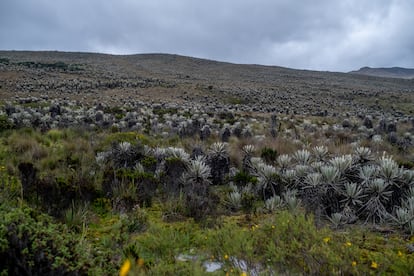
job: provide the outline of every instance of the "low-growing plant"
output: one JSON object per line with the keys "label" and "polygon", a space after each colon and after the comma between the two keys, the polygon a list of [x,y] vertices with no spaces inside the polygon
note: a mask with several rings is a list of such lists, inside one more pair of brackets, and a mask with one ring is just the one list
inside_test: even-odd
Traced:
{"label": "low-growing plant", "polygon": [[237,211],[242,207],[242,194],[238,191],[237,190],[229,193],[227,201],[227,204],[232,210]]}
{"label": "low-growing plant", "polygon": [[142,208],[137,205],[135,206],[134,206],[132,210],[126,214],[123,214],[121,218],[122,223],[127,226],[127,231],[130,233],[136,233],[144,231],[148,226],[148,215],[144,208]]}
{"label": "low-growing plant", "polygon": [[265,201],[264,209],[269,212],[271,213],[281,209],[283,206],[284,205],[281,197],[276,195],[270,198]]}
{"label": "low-growing plant", "polygon": [[173,197],[166,199],[163,203],[161,207],[162,209],[162,216],[163,220],[168,222],[181,221],[185,219],[187,214],[186,208],[186,204],[184,195],[181,191],[177,197]]}
{"label": "low-growing plant", "polygon": [[75,204],[76,203],[72,201],[72,203],[71,207],[64,212],[64,221],[68,228],[73,230],[77,232],[79,232],[85,227],[86,227],[88,216],[89,211],[88,210],[89,206],[87,204],[83,203],[79,203]]}

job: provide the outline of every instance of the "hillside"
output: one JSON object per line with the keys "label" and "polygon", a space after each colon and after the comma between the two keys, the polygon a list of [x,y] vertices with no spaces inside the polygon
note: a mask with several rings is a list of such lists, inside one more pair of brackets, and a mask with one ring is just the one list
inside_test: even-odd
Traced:
{"label": "hillside", "polygon": [[356,71],[352,71],[349,73],[354,74],[373,76],[391,78],[413,79],[414,77],[414,69],[410,69],[398,67],[386,68],[377,68],[363,67]]}
{"label": "hillside", "polygon": [[179,103],[195,101],[206,105],[223,104],[237,104],[249,111],[274,111],[318,114],[327,110],[331,111],[334,103],[337,111],[357,112],[368,109],[378,112],[387,112],[408,114],[411,110],[409,104],[414,102],[413,94],[414,80],[382,78],[353,74],[299,70],[273,66],[249,65],[234,64],[168,54],[145,54],[120,56],[90,53],[44,52],[0,51],[0,96],[4,99],[14,99],[14,97],[40,97],[76,99],[86,103],[98,101],[113,105],[128,99],[175,102]]}
{"label": "hillside", "polygon": [[297,70],[279,67],[234,64],[173,55],[155,54],[120,56],[86,53],[40,52],[14,52],[0,52],[0,252],[0,275],[316,275],[344,274],[349,275],[408,275],[414,271],[414,80],[376,77],[354,74]]}

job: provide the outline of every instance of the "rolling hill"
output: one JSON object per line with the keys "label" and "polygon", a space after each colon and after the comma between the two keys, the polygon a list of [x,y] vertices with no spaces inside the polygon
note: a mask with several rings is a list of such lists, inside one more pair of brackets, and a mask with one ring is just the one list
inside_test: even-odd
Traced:
{"label": "rolling hill", "polygon": [[403,68],[399,67],[383,68],[377,68],[363,67],[358,70],[349,72],[352,74],[357,74],[364,75],[381,77],[390,78],[414,79],[414,69]]}
{"label": "rolling hill", "polygon": [[274,66],[250,65],[236,64],[168,54],[109,55],[105,54],[38,51],[34,52],[24,51],[0,51],[0,97],[4,100],[12,100],[18,97],[39,97],[75,99],[84,102],[104,102],[108,104],[115,104],[133,99],[137,100],[161,102],[198,102],[204,104],[236,104],[249,110],[265,110],[266,112],[274,110],[313,114],[329,110],[333,112],[362,112],[367,109],[373,110],[379,113],[386,112],[411,113],[414,100],[414,80],[410,79],[384,78],[355,73],[351,74],[345,73],[298,70]]}

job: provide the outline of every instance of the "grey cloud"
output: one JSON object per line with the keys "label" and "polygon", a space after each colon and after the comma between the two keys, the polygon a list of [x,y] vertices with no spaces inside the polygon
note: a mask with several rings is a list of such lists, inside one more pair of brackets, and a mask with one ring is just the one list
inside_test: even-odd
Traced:
{"label": "grey cloud", "polygon": [[410,0],[380,0],[376,1],[360,0],[346,0],[342,1],[322,0],[309,1],[305,0],[292,1],[286,0],[220,0],[203,1],[185,0],[159,0],[145,1],[123,0],[71,0],[2,0],[0,4],[0,49],[17,49],[83,51],[90,51],[123,54],[153,52],[175,53],[240,63],[257,63],[309,69],[347,71],[363,66],[397,66],[414,67],[414,34],[410,29],[414,24],[414,2]]}

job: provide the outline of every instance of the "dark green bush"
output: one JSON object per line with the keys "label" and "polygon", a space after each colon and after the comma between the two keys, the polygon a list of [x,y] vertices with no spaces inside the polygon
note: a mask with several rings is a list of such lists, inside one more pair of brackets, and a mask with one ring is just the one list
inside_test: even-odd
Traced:
{"label": "dark green bush", "polygon": [[140,162],[147,172],[148,171],[152,173],[155,173],[157,162],[157,161],[154,157],[150,156],[145,156]]}
{"label": "dark green bush", "polygon": [[122,207],[128,210],[132,209],[137,204],[149,207],[152,203],[152,199],[158,187],[159,181],[153,174],[144,172],[139,172],[132,169],[126,169],[124,168],[113,171],[109,170],[105,171],[102,187],[104,194],[112,199],[116,204],[121,203]]}
{"label": "dark green bush", "polygon": [[0,118],[0,132],[4,131],[5,130],[11,129],[13,128],[13,124],[9,121],[7,116],[1,115]]}
{"label": "dark green bush", "polygon": [[233,178],[233,182],[238,186],[244,186],[248,184],[249,183],[255,184],[257,183],[257,179],[256,177],[251,175],[247,172],[243,171],[239,171]]}
{"label": "dark green bush", "polygon": [[93,264],[93,260],[89,258],[91,253],[89,249],[72,233],[64,225],[53,223],[49,217],[39,214],[32,209],[26,207],[20,208],[12,207],[5,204],[0,204],[0,221],[2,222],[0,226],[0,274],[6,273],[10,275],[78,275],[86,274],[89,269]]}
{"label": "dark green bush", "polygon": [[264,147],[261,151],[261,157],[265,162],[269,164],[273,164],[276,160],[278,156],[278,154],[277,150],[273,150],[275,149]]}

